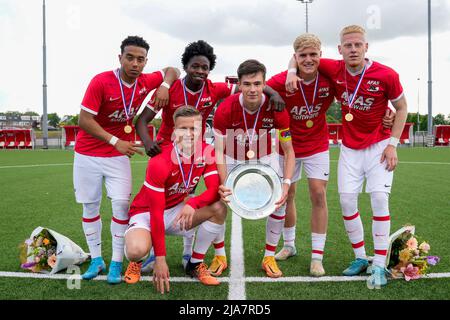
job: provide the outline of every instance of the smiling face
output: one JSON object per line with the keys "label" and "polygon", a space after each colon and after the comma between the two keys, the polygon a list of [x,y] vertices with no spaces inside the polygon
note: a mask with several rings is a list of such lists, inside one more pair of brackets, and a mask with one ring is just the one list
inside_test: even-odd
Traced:
{"label": "smiling face", "polygon": [[300,77],[305,80],[313,79],[316,76],[319,64],[320,64],[321,51],[319,49],[312,47],[302,47],[295,52],[295,57],[300,73]]}
{"label": "smiling face", "polygon": [[338,47],[339,52],[342,56],[347,66],[355,69],[364,67],[365,54],[368,49],[368,43],[366,42],[364,34],[357,32],[348,33],[341,36],[341,43]]}
{"label": "smiling face", "polygon": [[196,56],[193,56],[189,61],[185,67],[186,74],[189,82],[197,86],[201,85],[207,78],[209,74],[210,70],[210,62],[207,57],[200,55]]}
{"label": "smiling face", "polygon": [[202,132],[202,115],[195,115],[193,116],[180,116],[176,118],[174,124],[174,128],[175,140],[179,147],[179,149],[185,151],[185,153],[190,153],[193,149],[196,144],[200,141]]}
{"label": "smiling face", "polygon": [[139,76],[142,72],[147,62],[147,50],[141,47],[129,45],[124,48],[123,53],[119,55],[119,59],[121,66],[121,75],[123,80],[129,83],[133,83]]}
{"label": "smiling face", "polygon": [[260,106],[262,99],[263,92],[265,85],[264,75],[261,71],[256,73],[243,75],[239,81],[239,88],[242,93],[244,103],[244,107],[249,110],[252,111],[256,110]]}

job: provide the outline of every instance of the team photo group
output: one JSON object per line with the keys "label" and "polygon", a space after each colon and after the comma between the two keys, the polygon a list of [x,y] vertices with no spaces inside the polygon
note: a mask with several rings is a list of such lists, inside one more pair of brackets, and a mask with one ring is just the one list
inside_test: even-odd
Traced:
{"label": "team photo group", "polygon": [[[342,60],[322,58],[322,42],[315,34],[305,33],[292,40],[292,57],[284,57],[287,70],[266,70],[263,60],[247,59],[229,73],[237,75],[237,81],[213,82],[207,78],[217,63],[212,44],[204,40],[192,40],[180,54],[182,70],[171,66],[152,73],[143,73],[150,46],[141,36],[127,36],[120,45],[118,69],[97,74],[90,82],[81,103],[78,133],[74,150],[73,179],[76,200],[82,207],[82,226],[91,257],[90,266],[81,278],[89,281],[105,271],[109,284],[125,282],[129,285],[137,283],[144,272],[151,272],[156,292],[165,293],[170,291],[170,271],[165,257],[174,255],[166,247],[167,235],[181,236],[183,240],[181,263],[186,273],[208,287],[219,285],[222,273],[231,266],[226,253],[225,238],[227,216],[234,214],[229,205],[234,191],[226,185],[227,175],[241,164],[263,163],[275,170],[281,183],[281,192],[265,222],[265,243],[252,245],[263,252],[260,265],[266,276],[272,278],[283,277],[282,261],[297,255],[296,240],[297,211],[296,206],[297,184],[302,177],[307,183],[311,208],[310,219],[311,234],[310,275],[317,278],[326,275],[326,247],[328,223],[327,188],[330,172],[329,142],[326,112],[334,101],[341,105],[343,136],[336,170],[341,211],[329,214],[340,214],[349,240],[339,245],[352,247],[355,258],[341,274],[345,276],[356,276],[368,272],[367,288],[385,287],[389,276],[386,265],[391,227],[389,203],[394,171],[398,163],[397,149],[407,116],[407,104],[398,73],[392,68],[366,57],[369,47],[365,29],[357,25],[350,25],[336,31],[337,48]],[[102,255],[102,223],[100,212],[103,184],[111,201],[112,217],[110,228],[112,243],[112,262],[107,266]],[[358,198],[365,184],[364,192],[369,194],[371,207],[373,252],[366,251],[363,226],[358,207]],[[136,153],[147,156],[148,162],[140,191],[132,196],[132,176],[130,158]],[[157,114],[161,114],[161,125],[154,140],[147,127]],[[209,115],[213,115],[212,130],[214,138],[207,142],[205,135]],[[205,261],[205,255],[211,246],[215,257],[210,261]],[[135,132],[139,135],[143,144],[135,144]],[[205,188],[198,187],[203,179]]]}

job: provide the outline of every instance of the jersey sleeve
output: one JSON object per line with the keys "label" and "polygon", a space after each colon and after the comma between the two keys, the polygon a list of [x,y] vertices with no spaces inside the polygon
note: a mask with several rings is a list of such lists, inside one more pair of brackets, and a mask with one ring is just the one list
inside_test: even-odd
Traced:
{"label": "jersey sleeve", "polygon": [[91,81],[88,86],[81,104],[81,109],[86,111],[94,115],[97,115],[100,109],[101,104],[103,103],[104,89],[103,85],[98,76],[95,76]]}
{"label": "jersey sleeve", "polygon": [[285,92],[285,86],[287,70],[271,77],[266,83],[266,84],[274,90],[278,92],[279,94]]}
{"label": "jersey sleeve", "polygon": [[396,72],[392,70],[390,76],[388,77],[387,90],[387,98],[392,101],[396,101],[400,99],[403,95],[403,89],[399,79],[399,74]]}
{"label": "jersey sleeve", "polygon": [[284,109],[280,112],[274,112],[275,124],[275,128],[278,129],[278,137],[280,141],[288,141],[292,140],[291,135],[290,129],[289,124],[290,126],[290,120],[289,115],[286,109]]}
{"label": "jersey sleeve", "polygon": [[156,95],[156,91],[155,90],[152,94],[152,95],[149,101],[146,106],[148,108],[155,113],[158,113],[161,108],[156,108],[154,104]]}
{"label": "jersey sleeve", "polygon": [[205,180],[206,189],[203,193],[197,196],[190,199],[187,203],[188,204],[195,209],[198,209],[211,204],[221,199],[218,193],[220,182],[214,153],[214,149],[210,147],[205,154],[209,155],[205,159],[205,169],[203,174],[204,182]]}
{"label": "jersey sleeve", "polygon": [[320,61],[319,68],[319,72],[331,79],[334,79],[339,70],[340,64],[339,60],[321,58]]}
{"label": "jersey sleeve", "polygon": [[225,99],[219,106],[216,111],[214,115],[213,124],[213,128],[214,134],[224,136],[226,135],[227,123],[229,122],[227,118],[227,112],[226,112],[230,105],[229,104]]}
{"label": "jersey sleeve", "polygon": [[167,165],[162,157],[156,157],[151,159],[148,166],[144,185],[147,189],[147,196],[150,213],[151,236],[155,254],[155,256],[166,256],[165,237],[164,210],[165,208],[165,182],[168,176],[169,172]]}
{"label": "jersey sleeve", "polygon": [[161,69],[160,71],[156,71],[151,73],[142,74],[142,80],[148,88],[149,91],[153,90],[159,87],[163,81],[164,75],[164,73]]}
{"label": "jersey sleeve", "polygon": [[215,82],[217,83],[213,83],[214,89],[215,94],[217,98],[217,100],[223,99],[233,94],[236,86],[235,84],[231,84],[222,82]]}

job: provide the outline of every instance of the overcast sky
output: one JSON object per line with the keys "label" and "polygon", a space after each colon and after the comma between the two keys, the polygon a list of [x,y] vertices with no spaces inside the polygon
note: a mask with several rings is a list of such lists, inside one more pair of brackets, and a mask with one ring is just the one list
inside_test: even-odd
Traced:
{"label": "overcast sky", "polygon": [[[305,5],[295,0],[124,0],[47,0],[47,59],[48,113],[57,112],[60,116],[76,114],[88,83],[95,74],[118,67],[118,56],[121,42],[127,35],[141,35],[150,43],[149,60],[144,71],[149,72],[171,65],[181,69],[180,58],[185,46],[190,42],[202,39],[207,41],[213,46],[218,57],[216,67],[209,76],[214,81],[223,81],[226,75],[234,75],[239,64],[247,58],[256,58],[266,65],[269,77],[286,69],[287,63],[293,51],[292,43],[296,36],[305,32]],[[355,24],[363,25],[368,32],[369,48],[368,57],[394,68],[399,73],[408,102],[410,112],[427,113],[427,0],[315,0],[309,6],[309,32],[317,34],[323,41],[323,57],[340,58],[337,49],[339,31],[344,25]],[[0,57],[2,64],[0,82],[0,112],[12,110],[42,112],[42,0],[0,0]],[[433,115],[439,113],[450,114],[450,104],[446,95],[449,85],[444,77],[450,70],[450,0],[432,0]]]}

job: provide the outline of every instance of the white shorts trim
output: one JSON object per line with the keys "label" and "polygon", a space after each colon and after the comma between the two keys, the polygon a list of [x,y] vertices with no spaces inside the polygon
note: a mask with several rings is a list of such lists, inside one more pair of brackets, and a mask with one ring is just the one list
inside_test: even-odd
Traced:
{"label": "white shorts trim", "polygon": [[352,149],[345,146],[341,145],[339,161],[338,162],[338,189],[339,193],[362,193],[364,180],[366,179],[365,193],[378,192],[386,192],[390,194],[393,180],[393,171],[386,170],[386,161],[380,164],[381,155],[389,142],[389,138],[372,145],[365,149],[359,150]]}
{"label": "white shorts trim", "polygon": [[[192,236],[195,232],[195,228],[188,230],[181,230],[178,223],[175,227],[173,224],[178,213],[181,211],[185,204],[186,203],[182,202],[172,208],[164,210],[164,212],[165,235]],[[150,215],[152,214],[149,212],[143,212],[135,215],[130,218],[128,227],[125,233],[125,236],[130,230],[137,229],[144,229],[151,232]]]}
{"label": "white shorts trim", "polygon": [[[307,179],[317,179],[327,181],[329,180],[330,168],[330,163],[329,150],[325,150],[327,151],[320,152],[307,157],[301,157],[295,159],[295,166],[294,173],[292,178],[292,182],[298,182],[301,178],[302,168],[304,168],[306,175]],[[284,160],[284,156],[280,156],[280,166],[282,165]]]}

